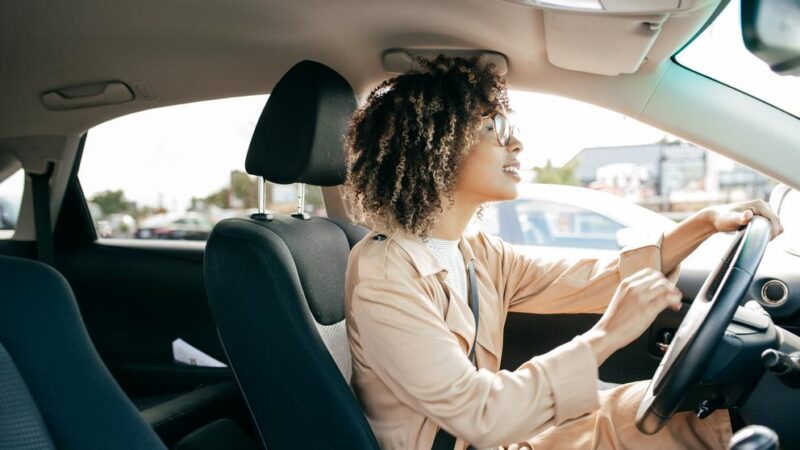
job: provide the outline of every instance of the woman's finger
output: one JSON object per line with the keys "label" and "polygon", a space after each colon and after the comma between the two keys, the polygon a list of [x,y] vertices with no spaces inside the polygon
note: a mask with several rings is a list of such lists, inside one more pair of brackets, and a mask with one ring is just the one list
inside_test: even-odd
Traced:
{"label": "woman's finger", "polygon": [[750,205],[754,212],[768,219],[771,225],[771,237],[773,239],[783,232],[783,228],[780,219],[766,202],[762,201],[755,201]]}
{"label": "woman's finger", "polygon": [[745,225],[750,222],[750,221],[754,215],[754,213],[752,209],[747,209],[739,213],[739,222],[741,225]]}

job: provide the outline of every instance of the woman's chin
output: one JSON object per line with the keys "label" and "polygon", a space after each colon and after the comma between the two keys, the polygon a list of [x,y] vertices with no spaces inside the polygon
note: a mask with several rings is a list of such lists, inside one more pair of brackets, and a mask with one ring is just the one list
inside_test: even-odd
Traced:
{"label": "woman's chin", "polygon": [[519,195],[517,187],[515,186],[498,191],[494,193],[493,198],[489,202],[498,202],[515,200]]}

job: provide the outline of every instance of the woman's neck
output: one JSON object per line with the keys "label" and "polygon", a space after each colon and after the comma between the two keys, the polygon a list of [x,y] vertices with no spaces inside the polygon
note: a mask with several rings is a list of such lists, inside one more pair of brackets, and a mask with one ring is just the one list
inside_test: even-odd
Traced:
{"label": "woman's neck", "polygon": [[442,199],[444,210],[431,230],[431,237],[439,239],[450,240],[459,240],[461,236],[480,205],[479,203],[470,202],[459,198],[455,193],[453,196],[454,204],[448,207],[450,201],[446,198]]}

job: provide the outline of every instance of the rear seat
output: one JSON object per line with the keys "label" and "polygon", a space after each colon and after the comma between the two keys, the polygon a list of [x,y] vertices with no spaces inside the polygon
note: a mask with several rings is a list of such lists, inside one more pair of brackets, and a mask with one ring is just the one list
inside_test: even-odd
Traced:
{"label": "rear seat", "polygon": [[101,360],[90,340],[82,321],[72,291],[63,276],[49,266],[29,259],[0,256],[0,286],[4,287],[0,301],[0,405],[0,448],[120,448],[150,450],[171,447],[182,450],[202,450],[216,448],[251,450],[258,448],[255,441],[230,419],[213,420],[226,412],[227,405],[235,405],[238,392],[233,381],[208,386],[177,397],[139,413],[114,380]]}

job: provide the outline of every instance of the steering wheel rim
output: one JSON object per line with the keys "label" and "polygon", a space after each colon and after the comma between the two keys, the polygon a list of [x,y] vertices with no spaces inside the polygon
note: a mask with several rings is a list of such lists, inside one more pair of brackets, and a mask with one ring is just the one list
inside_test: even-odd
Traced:
{"label": "steering wheel rim", "polygon": [[770,239],[771,223],[764,217],[754,216],[748,225],[738,231],[725,257],[708,276],[677,331],[674,338],[649,384],[636,414],[636,426],[644,434],[654,434],[664,426],[680,406],[690,388],[699,381],[742,300],[747,293]]}

